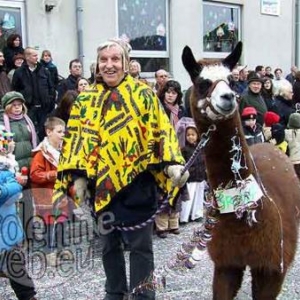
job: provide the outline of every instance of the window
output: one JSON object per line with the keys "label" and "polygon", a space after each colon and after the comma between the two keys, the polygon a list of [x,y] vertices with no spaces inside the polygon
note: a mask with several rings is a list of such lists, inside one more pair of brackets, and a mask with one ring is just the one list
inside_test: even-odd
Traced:
{"label": "window", "polygon": [[25,44],[25,35],[24,31],[25,27],[24,22],[24,10],[23,3],[19,2],[20,3],[9,3],[9,5],[7,1],[0,1],[0,50],[3,51],[3,49],[6,45],[6,41],[9,35],[15,33],[22,35],[23,45]]}
{"label": "window", "polygon": [[240,38],[240,6],[207,3],[203,3],[203,50],[207,57],[222,57],[226,55],[233,50]]}
{"label": "window", "polygon": [[129,41],[132,48],[131,57],[138,60],[142,66],[142,72],[155,72],[157,68],[169,66],[168,57],[169,59],[168,28],[168,0],[138,0],[134,1],[130,0],[118,0],[118,36]]}

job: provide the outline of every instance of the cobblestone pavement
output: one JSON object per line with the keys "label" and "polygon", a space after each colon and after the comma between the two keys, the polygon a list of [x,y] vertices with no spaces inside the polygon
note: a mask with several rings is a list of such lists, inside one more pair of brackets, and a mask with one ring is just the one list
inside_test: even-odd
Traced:
{"label": "cobblestone pavement", "polygon": [[[33,276],[36,286],[39,300],[48,300],[73,299],[80,300],[103,299],[105,278],[100,257],[100,244],[99,239],[93,239],[89,226],[89,234],[81,238],[76,230],[71,234],[75,237],[72,245],[68,248],[74,256],[74,262],[66,261],[60,268],[46,267],[42,257],[38,251],[29,255],[29,272]],[[195,269],[176,274],[176,276],[171,274],[167,277],[167,282],[166,289],[162,291],[158,291],[156,299],[161,300],[189,300],[201,299],[205,300],[212,299],[212,294],[211,289],[212,281],[213,265],[206,251],[203,255],[203,260],[199,262]],[[187,241],[189,235],[195,227],[200,225],[197,223],[191,223],[181,228],[181,234],[177,236],[169,235],[165,240],[154,236],[154,249],[156,266],[160,266],[164,265],[172,258],[183,241]],[[283,300],[293,300],[300,299],[300,288],[298,284],[300,271],[300,251],[298,251],[295,261],[286,278],[282,292],[278,299]],[[251,299],[251,292],[250,287],[251,281],[248,270],[245,274],[242,287],[236,299],[241,300],[246,300]],[[6,279],[0,279],[0,300],[14,300],[16,299]],[[126,255],[128,259],[128,253]]]}

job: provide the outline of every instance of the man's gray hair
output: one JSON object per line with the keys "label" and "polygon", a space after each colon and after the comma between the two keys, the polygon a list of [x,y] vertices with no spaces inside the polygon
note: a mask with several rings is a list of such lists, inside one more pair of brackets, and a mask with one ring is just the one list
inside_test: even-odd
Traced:
{"label": "man's gray hair", "polygon": [[123,67],[124,72],[128,72],[129,68],[129,63],[130,59],[129,54],[132,49],[132,48],[129,43],[122,39],[114,38],[115,39],[110,39],[101,44],[97,49],[98,56],[97,57],[97,62],[99,58],[99,52],[104,49],[112,47],[116,47],[120,49],[121,55],[122,55]]}

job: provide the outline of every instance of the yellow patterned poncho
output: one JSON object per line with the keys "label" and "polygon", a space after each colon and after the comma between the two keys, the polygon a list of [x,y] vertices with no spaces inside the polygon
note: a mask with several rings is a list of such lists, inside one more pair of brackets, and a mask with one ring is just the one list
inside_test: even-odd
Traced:
{"label": "yellow patterned poncho", "polygon": [[[73,105],[64,140],[64,144],[58,169],[58,178],[55,185],[53,199],[54,203],[60,200],[67,192],[72,180],[72,170],[81,170],[86,172],[87,178],[94,179],[96,183],[95,190],[94,208],[96,212],[100,211],[109,204],[113,196],[126,186],[131,183],[138,174],[150,168],[159,186],[168,194],[171,190],[171,183],[160,168],[156,168],[157,171],[153,171],[153,166],[171,163],[184,164],[184,160],[181,154],[175,132],[157,97],[151,89],[143,83],[134,81],[131,76],[127,76],[117,88],[108,88],[101,84],[96,85],[93,90],[81,93]],[[173,197],[170,201],[172,205]]]}

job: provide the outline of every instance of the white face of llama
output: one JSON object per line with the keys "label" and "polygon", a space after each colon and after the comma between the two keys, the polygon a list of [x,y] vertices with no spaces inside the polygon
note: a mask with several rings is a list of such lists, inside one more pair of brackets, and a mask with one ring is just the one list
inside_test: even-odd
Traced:
{"label": "white face of llama", "polygon": [[235,92],[233,92],[229,86],[228,77],[231,73],[229,69],[222,65],[214,65],[210,66],[206,66],[201,70],[200,78],[196,81],[200,86],[202,81],[211,83],[206,93],[206,97],[197,100],[197,107],[201,113],[206,115],[208,119],[215,120],[220,120],[225,118],[229,118],[235,111],[237,107]]}
{"label": "white face of llama", "polygon": [[218,64],[209,64],[204,66],[196,61],[191,49],[187,46],[183,49],[182,60],[184,66],[188,72],[194,85],[194,96],[196,96],[196,106],[201,114],[212,121],[227,119],[231,117],[237,108],[237,103],[235,93],[229,86],[228,78],[232,70],[236,65],[241,55],[242,49],[242,44],[240,41],[235,48],[223,61]]}

